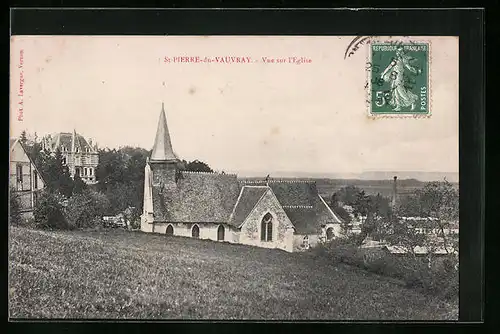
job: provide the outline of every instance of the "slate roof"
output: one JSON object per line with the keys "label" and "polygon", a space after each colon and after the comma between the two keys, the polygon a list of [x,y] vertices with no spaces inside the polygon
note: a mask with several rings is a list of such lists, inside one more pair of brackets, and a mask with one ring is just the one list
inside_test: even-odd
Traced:
{"label": "slate roof", "polygon": [[227,223],[236,203],[240,190],[236,175],[229,174],[186,172],[181,172],[182,176],[178,181],[176,187],[169,191],[164,191],[162,193],[159,185],[153,185],[153,206],[155,221],[203,223]]}
{"label": "slate roof", "polygon": [[[313,234],[321,232],[321,226],[330,223],[340,223],[339,217],[333,213],[324,201],[320,197],[317,189],[316,182],[312,181],[294,180],[270,180],[267,183],[274,193],[294,226],[297,234]],[[242,185],[251,185],[256,186],[261,185],[266,185],[266,181],[241,181]]]}
{"label": "slate roof", "polygon": [[164,109],[164,105],[162,102],[162,108],[159,119],[157,129],[155,140],[151,156],[151,161],[161,161],[176,160],[178,159],[176,155],[173,151],[172,145],[167,124],[166,117]]}
{"label": "slate roof", "polygon": [[295,228],[297,234],[313,234],[320,233],[322,225],[330,223],[340,223],[339,219],[320,198],[315,183],[307,181],[270,181],[267,187],[265,182],[248,184],[244,181],[238,181],[236,175],[228,174],[189,172],[184,171],[178,181],[177,186],[169,191],[164,190],[162,193],[159,185],[153,185],[153,206],[155,221],[181,222],[190,223],[226,223],[238,228],[245,220],[267,191],[273,191]]}
{"label": "slate roof", "polygon": [[259,201],[269,189],[267,186],[242,186],[239,197],[229,220],[229,224],[235,226],[240,226],[245,220],[250,213]]}
{"label": "slate roof", "polygon": [[[62,132],[55,134],[52,138],[52,147],[54,150],[58,148],[62,149],[63,146],[67,151],[71,151],[72,147],[72,143],[73,133]],[[85,149],[88,148],[92,150],[92,147],[88,143],[86,139],[80,134],[76,134],[75,139],[75,149],[78,148],[80,149],[80,152],[85,152]]]}

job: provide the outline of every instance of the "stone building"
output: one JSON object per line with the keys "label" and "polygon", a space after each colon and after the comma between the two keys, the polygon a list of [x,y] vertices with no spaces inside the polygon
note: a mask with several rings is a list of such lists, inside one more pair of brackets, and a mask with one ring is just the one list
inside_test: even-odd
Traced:
{"label": "stone building", "polygon": [[28,154],[24,146],[19,139],[9,139],[10,152],[9,181],[10,186],[13,191],[10,195],[18,197],[21,214],[26,217],[33,216],[33,210],[37,202],[37,199],[40,193],[45,187],[45,182],[41,174]]}
{"label": "stone building", "polygon": [[341,235],[341,222],[339,218],[319,195],[315,182],[299,180],[275,180],[249,181],[239,180],[235,174],[196,172],[181,171],[179,158],[174,154],[164,111],[162,106],[155,140],[151,156],[146,162],[144,192],[143,213],[141,217],[141,231],[198,238],[270,248],[276,248],[291,252],[306,249],[326,240]]}
{"label": "stone building", "polygon": [[73,133],[68,133],[64,132],[58,133],[52,136],[47,136],[42,139],[42,148],[54,152],[59,148],[63,157],[63,163],[68,167],[71,177],[74,177],[75,173],[78,173],[83,181],[88,184],[93,184],[97,182],[95,174],[95,170],[99,161],[99,157],[97,145],[90,140],[88,141],[81,135],[73,131]]}

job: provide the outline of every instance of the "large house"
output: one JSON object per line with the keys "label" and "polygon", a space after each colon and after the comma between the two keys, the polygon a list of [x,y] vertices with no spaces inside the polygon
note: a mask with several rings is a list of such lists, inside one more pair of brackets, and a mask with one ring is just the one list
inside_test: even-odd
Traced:
{"label": "large house", "polygon": [[74,177],[77,173],[86,184],[93,184],[97,182],[95,174],[95,171],[99,161],[98,149],[96,144],[86,140],[82,135],[77,134],[75,130],[71,133],[61,132],[52,136],[50,135],[43,138],[42,143],[42,148],[54,153],[58,148],[61,152],[63,157],[63,163],[68,167],[71,177]]}
{"label": "large house", "polygon": [[277,180],[247,181],[239,180],[235,174],[196,172],[181,171],[180,160],[173,151],[164,109],[162,105],[156,136],[151,156],[146,162],[144,192],[143,213],[141,217],[141,231],[148,232],[215,240],[261,247],[281,249],[290,252],[306,249],[321,242],[341,235],[341,221],[319,194],[315,182],[299,180]]}
{"label": "large house", "polygon": [[42,176],[28,154],[24,146],[19,139],[9,139],[10,153],[9,183],[12,190],[10,196],[15,196],[19,201],[20,209],[22,216],[29,217],[33,215],[33,211],[37,201],[40,191],[46,186]]}

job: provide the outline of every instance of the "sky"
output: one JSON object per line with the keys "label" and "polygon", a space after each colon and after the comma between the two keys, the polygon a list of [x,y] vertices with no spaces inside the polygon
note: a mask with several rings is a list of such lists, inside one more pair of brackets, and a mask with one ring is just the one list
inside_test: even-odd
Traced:
{"label": "sky", "polygon": [[[161,107],[163,101],[174,150],[183,159],[204,161],[217,170],[245,173],[252,172],[360,173],[369,170],[381,170],[458,172],[458,37],[412,37],[413,41],[423,39],[431,43],[430,62],[430,94],[432,115],[427,118],[368,118],[365,84],[368,48],[362,47],[350,57],[344,59],[345,51],[354,36],[123,36],[17,36],[11,38],[11,136],[18,136],[23,129],[40,136],[50,133],[75,131],[97,142],[100,147],[138,146],[148,149],[152,148]],[[251,57],[252,63],[178,63],[172,58],[181,57]],[[276,58],[303,57],[311,61],[306,63],[264,63],[262,57]],[[22,120],[18,120],[20,102],[22,102]]]}

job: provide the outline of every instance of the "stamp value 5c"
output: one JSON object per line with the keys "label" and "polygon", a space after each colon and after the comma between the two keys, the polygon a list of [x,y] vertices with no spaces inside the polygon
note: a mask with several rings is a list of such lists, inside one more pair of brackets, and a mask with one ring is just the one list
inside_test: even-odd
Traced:
{"label": "stamp value 5c", "polygon": [[367,84],[370,94],[368,101],[370,105],[370,112],[371,116],[382,115],[389,116],[393,115],[424,116],[430,115],[429,64],[429,42],[381,42],[371,41],[369,54],[370,60],[367,65],[369,79]]}

